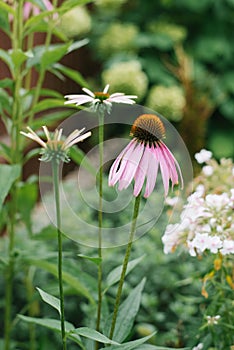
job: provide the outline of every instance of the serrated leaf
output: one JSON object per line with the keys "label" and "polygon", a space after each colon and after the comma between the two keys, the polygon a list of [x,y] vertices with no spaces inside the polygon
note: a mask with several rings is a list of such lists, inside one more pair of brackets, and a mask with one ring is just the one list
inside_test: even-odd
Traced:
{"label": "serrated leaf", "polygon": [[[120,345],[119,346],[113,345],[109,347],[108,346],[108,350],[130,350],[135,349],[139,346],[147,341],[153,336],[154,336],[156,332],[155,332],[150,335],[140,339],[124,343],[123,343]],[[106,350],[106,348],[103,348],[99,350]]]}
{"label": "serrated leaf", "polygon": [[100,265],[100,264],[102,261],[102,259],[98,257],[92,257],[81,254],[78,254],[78,257],[86,259],[96,264],[96,265]]}
{"label": "serrated leaf", "polygon": [[[122,265],[121,265],[117,267],[109,273],[106,280],[108,281],[106,283],[107,285],[105,290],[104,293],[113,285],[119,281],[121,276],[122,270]],[[127,268],[126,275],[130,272],[144,259],[145,255],[142,255],[141,257],[131,260],[128,264]]]}
{"label": "serrated leaf", "polygon": [[52,295],[48,293],[37,287],[36,287],[43,301],[50,305],[51,306],[58,311],[58,312],[61,316],[61,309],[60,300]]}
{"label": "serrated leaf", "polygon": [[[141,298],[142,291],[144,287],[146,279],[145,278],[131,291],[129,295],[120,306],[119,309],[116,321],[115,329],[113,337],[114,341],[122,342],[126,339],[129,334],[131,330],[136,316],[138,312],[140,306]],[[109,334],[111,325],[111,320],[114,315],[110,315],[110,316],[107,320],[105,325],[104,334]]]}
{"label": "serrated leaf", "polygon": [[0,80],[0,88],[12,88],[14,84],[13,80],[9,78],[5,78],[5,79]]}
{"label": "serrated leaf", "polygon": [[86,327],[80,327],[82,328],[78,328],[71,332],[77,334],[84,337],[97,341],[106,344],[111,344],[118,345],[120,344],[110,339],[104,335],[97,331],[93,329]]}
{"label": "serrated leaf", "polygon": [[12,186],[15,181],[20,175],[21,169],[20,165],[12,165],[0,164],[0,175],[1,173],[0,180],[0,211],[2,210],[2,206],[4,201]]}

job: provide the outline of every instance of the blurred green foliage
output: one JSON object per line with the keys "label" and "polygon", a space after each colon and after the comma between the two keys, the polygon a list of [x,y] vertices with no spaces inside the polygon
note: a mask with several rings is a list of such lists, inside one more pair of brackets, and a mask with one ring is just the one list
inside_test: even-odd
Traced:
{"label": "blurred green foliage", "polygon": [[[234,49],[232,43],[234,24],[234,2],[230,0],[217,1],[213,0],[185,0],[175,1],[171,0],[145,1],[140,0],[110,1],[99,0],[95,2],[92,8],[92,16],[93,28],[90,45],[93,56],[102,68],[103,85],[108,79],[114,90],[120,88],[126,93],[139,92],[138,103],[145,104],[157,111],[162,111],[161,105],[162,97],[154,93],[152,102],[152,90],[162,86],[168,89],[164,100],[172,100],[174,95],[170,96],[170,88],[175,89],[179,88],[185,98],[185,106],[178,116],[177,100],[174,102],[175,110],[173,112],[173,103],[168,103],[168,108],[163,108],[163,115],[176,124],[192,156],[203,147],[210,148],[216,157],[233,157],[234,153],[233,139],[234,125]],[[138,74],[131,75],[125,67],[126,63],[139,62],[141,74],[145,73],[148,81],[148,90],[143,88],[144,84],[138,78]],[[124,83],[128,78],[128,84]]]}

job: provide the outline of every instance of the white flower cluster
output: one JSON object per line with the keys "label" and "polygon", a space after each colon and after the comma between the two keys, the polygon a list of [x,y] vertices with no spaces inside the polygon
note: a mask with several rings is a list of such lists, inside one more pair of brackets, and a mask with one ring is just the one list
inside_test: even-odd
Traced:
{"label": "white flower cluster", "polygon": [[[180,216],[180,223],[176,224],[171,224],[167,226],[164,236],[162,238],[165,253],[173,252],[177,246],[182,245],[186,247],[191,256],[201,255],[206,251],[208,251],[215,254],[219,252],[223,255],[234,254],[234,222],[233,218],[234,204],[234,188],[220,194],[214,193],[205,194],[205,186],[201,184],[197,186],[196,191],[187,198],[187,202],[184,206]],[[201,153],[196,157],[199,162],[205,162],[209,160],[211,156],[207,151],[203,150],[202,155]]]}

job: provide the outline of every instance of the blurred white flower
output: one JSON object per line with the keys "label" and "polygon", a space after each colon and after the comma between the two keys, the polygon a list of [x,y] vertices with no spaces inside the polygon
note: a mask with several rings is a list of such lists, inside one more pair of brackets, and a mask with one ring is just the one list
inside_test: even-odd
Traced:
{"label": "blurred white flower", "polygon": [[194,157],[195,157],[195,158],[199,164],[204,163],[211,159],[212,155],[212,152],[211,152],[207,150],[203,149],[198,153],[196,153]]}
{"label": "blurred white flower", "polygon": [[214,325],[218,324],[219,320],[221,317],[220,315],[215,315],[217,316],[206,316],[207,321],[208,325]]}
{"label": "blurred white flower", "polygon": [[220,251],[222,255],[234,254],[234,240],[225,239],[223,242],[223,247]]}
{"label": "blurred white flower", "polygon": [[214,170],[212,166],[208,165],[207,165],[202,168],[202,172],[203,172],[205,176],[211,176],[213,174]]}
{"label": "blurred white flower", "polygon": [[192,348],[192,350],[202,350],[203,348],[203,343],[199,343],[198,345]]}
{"label": "blurred white flower", "polygon": [[219,195],[217,194],[208,194],[205,198],[205,200],[208,206],[217,210],[220,211],[220,210],[225,208],[229,203],[230,199],[227,193],[223,193]]}

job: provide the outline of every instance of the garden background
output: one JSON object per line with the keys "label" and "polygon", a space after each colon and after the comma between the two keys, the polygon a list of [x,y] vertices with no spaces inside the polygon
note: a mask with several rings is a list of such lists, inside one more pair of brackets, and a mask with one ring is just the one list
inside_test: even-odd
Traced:
{"label": "garden background", "polygon": [[[32,114],[35,130],[45,124],[54,128],[65,118],[77,112],[77,108],[65,108],[63,94],[81,93],[84,86],[94,91],[101,91],[106,84],[110,84],[110,93],[120,91],[129,95],[138,95],[136,102],[160,113],[172,123],[179,132],[190,154],[194,167],[195,185],[204,184],[206,193],[221,193],[233,189],[233,179],[227,171],[233,172],[234,141],[234,48],[232,44],[234,25],[234,0],[160,0],[156,1],[128,0],[73,1],[69,0],[57,4],[64,8],[59,13],[59,18],[53,14],[56,26],[51,33],[51,49],[50,63],[44,63],[44,75]],[[233,261],[229,260],[223,266],[225,273],[217,267],[219,256],[211,253],[192,258],[188,252],[178,248],[173,254],[165,254],[163,250],[162,237],[167,225],[171,206],[165,206],[159,224],[134,244],[132,259],[142,257],[125,282],[124,297],[146,276],[146,282],[142,295],[141,306],[128,339],[136,339],[158,331],[149,341],[152,345],[165,347],[199,349],[198,344],[203,344],[203,349],[233,349],[233,302]],[[34,317],[56,317],[55,311],[42,302],[35,286],[57,296],[57,282],[54,270],[56,254],[55,231],[47,219],[41,219],[41,209],[37,177],[40,163],[34,155],[32,146],[20,146],[26,159],[22,164],[23,174],[18,189],[16,221],[16,242],[14,250],[15,268],[12,315],[24,314]],[[77,327],[82,325],[93,326],[92,316],[95,308],[94,298],[96,269],[94,262],[76,258],[78,254],[95,255],[95,250],[66,239],[64,269],[68,277],[65,282],[66,318]],[[1,0],[0,23],[0,104],[1,124],[0,128],[1,164],[15,164],[10,155],[11,141],[9,117],[12,109],[16,78],[11,72],[19,72],[27,59],[19,54],[11,55],[11,41],[8,36],[13,27],[7,10],[11,3]],[[26,323],[16,316],[13,318],[12,339],[12,349],[57,349],[59,342],[59,335],[50,330]],[[49,29],[49,22],[42,16],[40,21],[28,22],[27,35],[33,34],[33,44],[39,47],[29,65],[32,69],[28,89],[32,88],[32,95],[19,92],[24,100],[23,112],[29,117],[21,125],[25,128],[30,116],[30,109],[35,97],[33,90],[41,73],[42,47]],[[3,315],[5,305],[5,278],[8,264],[7,231],[12,193],[4,197],[0,220],[1,235],[0,282],[0,308]],[[121,264],[124,247],[104,250],[103,274],[107,280],[111,269]],[[213,153],[215,173],[208,178],[193,156],[203,148],[209,149]],[[74,184],[72,173],[83,153],[72,152],[72,162],[64,170],[65,188],[72,195]],[[97,220],[95,214],[88,208],[80,207],[78,201],[75,208],[90,222]],[[0,317],[0,347],[4,348],[4,318]],[[223,316],[221,325],[207,322],[207,316]],[[109,288],[109,300],[112,305],[117,286],[113,283]],[[92,146],[92,140],[80,146],[85,154]],[[119,220],[125,221],[130,213],[126,211]],[[69,277],[78,276],[82,287]],[[106,137],[111,137],[116,130],[107,130]],[[128,127],[120,131],[126,136],[129,132]],[[71,342],[69,349],[78,348]],[[92,349],[92,345],[87,342],[87,349]],[[106,188],[105,197],[111,196]],[[225,161],[218,162],[223,158],[231,158]],[[35,4],[42,5],[39,0]],[[30,151],[30,157],[25,156]]]}

